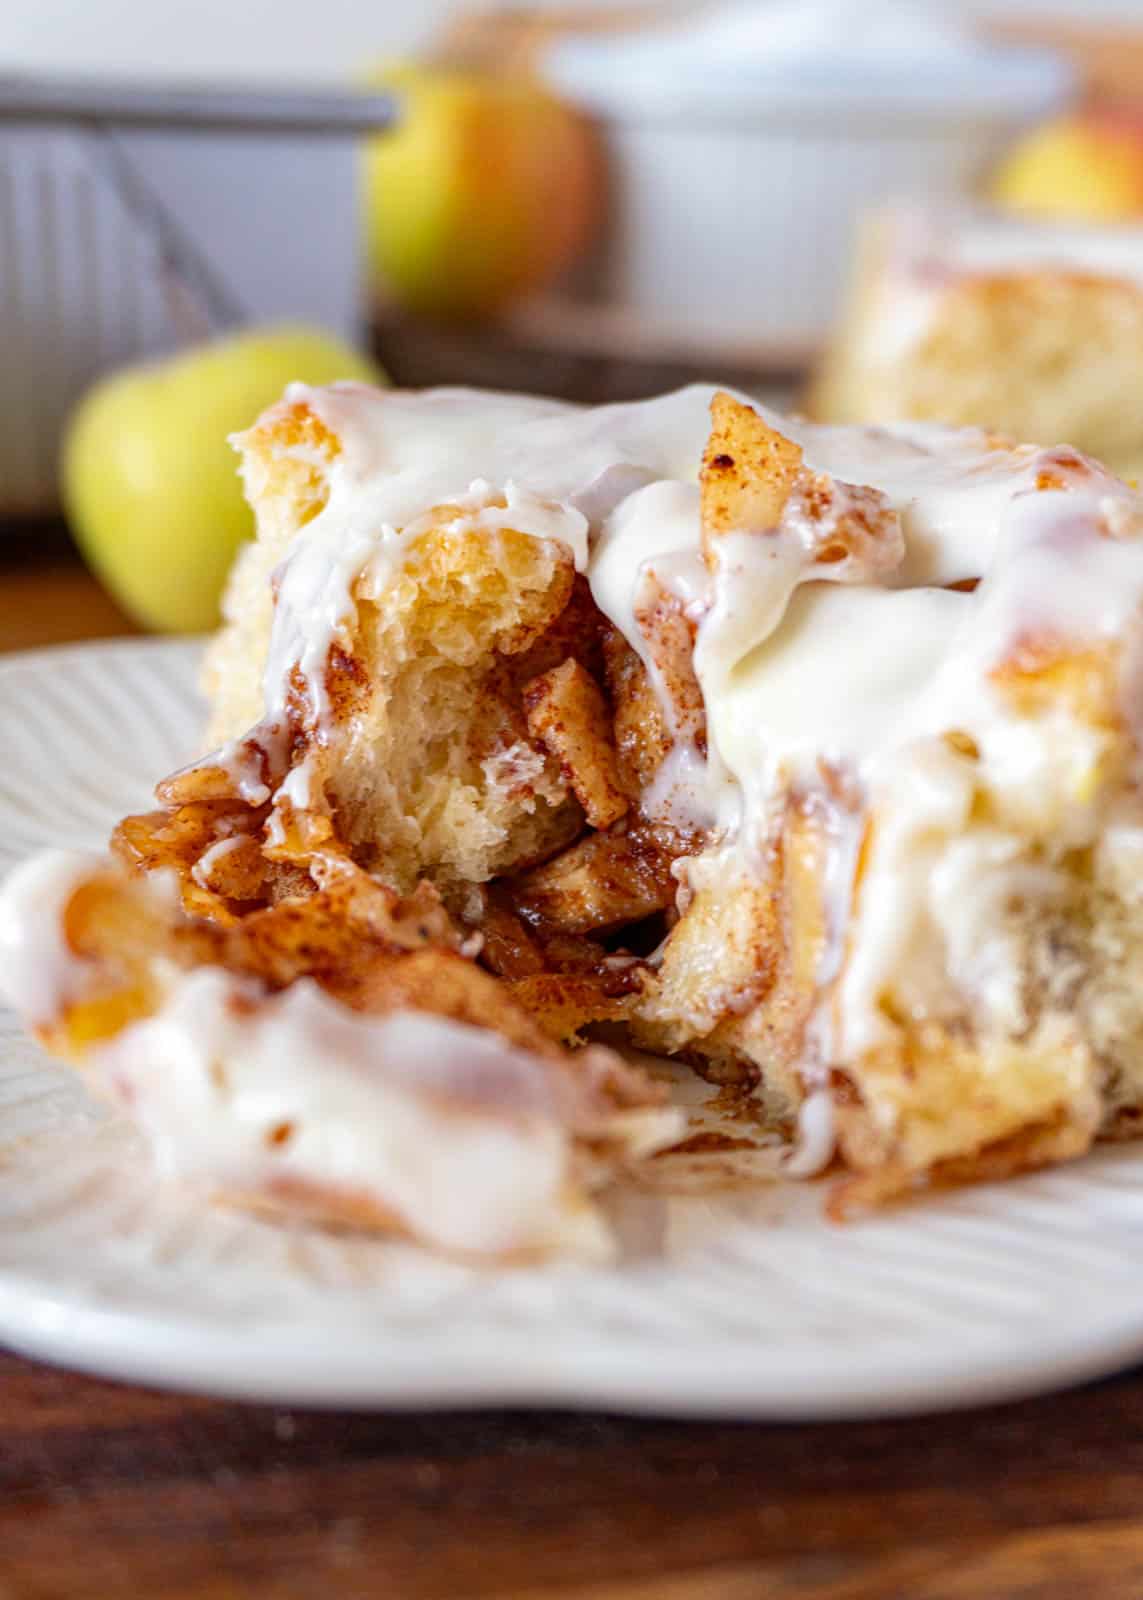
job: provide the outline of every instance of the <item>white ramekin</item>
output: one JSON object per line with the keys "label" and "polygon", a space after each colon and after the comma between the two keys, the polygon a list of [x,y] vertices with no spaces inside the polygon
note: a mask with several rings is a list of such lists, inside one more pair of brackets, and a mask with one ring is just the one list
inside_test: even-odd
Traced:
{"label": "white ramekin", "polygon": [[1067,104],[1073,92],[1072,74],[1057,58],[1039,52],[983,49],[974,61],[913,63],[907,58],[802,63],[797,71],[724,57],[715,64],[674,52],[627,51],[613,40],[582,38],[563,43],[546,59],[546,76],[556,89],[598,119],[611,160],[611,219],[601,276],[602,295],[674,346],[733,348],[744,358],[799,362],[816,351],[837,309],[857,217],[888,198],[961,196],[1020,127]]}

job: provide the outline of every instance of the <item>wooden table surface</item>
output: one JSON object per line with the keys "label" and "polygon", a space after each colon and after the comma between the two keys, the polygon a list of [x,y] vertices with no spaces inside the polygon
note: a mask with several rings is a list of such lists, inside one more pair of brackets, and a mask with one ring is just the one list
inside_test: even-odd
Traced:
{"label": "wooden table surface", "polygon": [[[495,1597],[499,1600],[889,1600],[1139,1600],[1143,1595],[1143,1375],[1134,1374],[1060,1396],[936,1419],[816,1426],[701,1425],[547,1413],[412,1416],[303,1413],[169,1396],[94,1381],[0,1355],[0,1600],[236,1600]],[[51,539],[0,572],[0,649],[121,632],[124,620]]]}

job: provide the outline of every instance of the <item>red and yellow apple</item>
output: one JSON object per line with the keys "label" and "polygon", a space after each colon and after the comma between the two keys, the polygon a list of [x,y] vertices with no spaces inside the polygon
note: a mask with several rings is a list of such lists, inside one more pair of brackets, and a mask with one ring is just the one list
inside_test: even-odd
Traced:
{"label": "red and yellow apple", "polygon": [[62,457],[62,492],[70,525],[86,561],[126,611],[144,626],[164,631],[197,632],[216,625],[222,588],[239,544],[253,533],[253,516],[246,505],[228,435],[249,425],[295,379],[319,385],[341,379],[383,382],[378,369],[358,351],[320,331],[295,326],[253,331],[187,350],[171,359],[120,371],[93,386],[69,421]]}
{"label": "red and yellow apple", "polygon": [[365,153],[363,206],[368,260],[376,293],[416,312],[450,319],[473,319],[495,313],[522,296],[551,282],[575,260],[590,238],[598,214],[602,179],[594,137],[581,116],[532,80],[404,63],[379,68],[369,85],[392,91],[398,113],[395,128],[370,140]]}
{"label": "red and yellow apple", "polygon": [[1020,140],[992,176],[991,197],[1005,208],[1033,215],[1071,220],[1122,221],[1143,216],[1143,114],[1125,109],[1089,110],[1046,123]]}

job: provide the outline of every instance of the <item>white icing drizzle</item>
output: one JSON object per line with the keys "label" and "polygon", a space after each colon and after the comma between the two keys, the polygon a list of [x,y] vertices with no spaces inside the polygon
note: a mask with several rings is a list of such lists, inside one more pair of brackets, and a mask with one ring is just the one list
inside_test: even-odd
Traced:
{"label": "white icing drizzle", "polygon": [[746,652],[723,677],[719,693],[708,697],[708,714],[714,742],[743,787],[748,815],[761,815],[771,792],[783,777],[811,775],[819,760],[862,763],[903,727],[915,701],[930,692],[934,675],[956,648],[956,639],[974,596],[937,588],[902,590],[808,585],[801,586],[791,597],[781,621],[753,651]]}
{"label": "white icing drizzle", "polygon": [[232,835],[218,839],[204,851],[192,867],[191,874],[193,881],[201,887],[209,888],[212,871],[217,862],[234,852],[244,841],[241,835]]}
{"label": "white icing drizzle", "polygon": [[69,902],[79,886],[104,864],[101,857],[86,853],[60,850],[41,853],[16,868],[0,887],[0,994],[35,1027],[56,1021],[64,1007],[83,999],[88,985],[88,970],[67,942],[65,913]]}
{"label": "white icing drizzle", "polygon": [[[668,1107],[614,1105],[590,1050],[573,1064],[509,1045],[498,1033],[423,1012],[400,1011],[381,1017],[355,1012],[305,977],[274,994],[254,980],[209,965],[179,972],[160,963],[155,974],[166,993],[153,1012],[85,1051],[84,1070],[93,1087],[128,1110],[147,1137],[159,1171],[212,1190],[290,1204],[292,1199],[362,1208],[365,1218],[386,1219],[443,1248],[482,1256],[554,1251],[601,1259],[614,1249],[610,1234],[586,1196],[597,1177],[587,1146],[600,1141],[636,1157],[676,1141],[684,1131],[682,1115]],[[34,1027],[61,1022],[68,1009],[122,981],[100,960],[85,961],[66,941],[70,899],[110,865],[105,858],[70,851],[41,854],[12,874],[0,890],[0,991]],[[177,915],[178,883],[161,873],[146,884]],[[211,848],[214,859],[239,842],[228,837]]]}
{"label": "white icing drizzle", "polygon": [[407,1225],[417,1236],[450,1251],[496,1255],[557,1248],[594,1256],[607,1255],[610,1243],[602,1223],[582,1200],[573,1161],[573,1132],[585,1117],[573,1075],[480,1029],[414,1011],[374,1017],[352,1012],[305,978],[274,996],[216,967],[183,974],[160,1010],[89,1054],[86,1064],[94,1082],[110,1096],[126,1103],[146,1134],[161,1173],[218,1190],[289,1199],[292,1192],[360,1202]]}
{"label": "white icing drizzle", "polygon": [[[1063,891],[1062,869],[1035,859],[1027,838],[1038,837],[1052,857],[1099,840],[1109,804],[1099,777],[1109,735],[1059,701],[1036,713],[1022,713],[1001,691],[994,673],[1024,648],[1080,651],[1118,640],[1128,660],[1138,650],[1143,612],[1143,539],[1110,537],[1110,507],[1137,501],[1130,491],[1094,473],[1063,491],[1033,492],[1029,483],[1017,487],[997,518],[995,554],[975,594],[944,596],[957,602],[963,618],[945,636],[931,676],[918,692],[896,701],[881,738],[863,751],[853,749],[877,823],[859,900],[860,920],[839,987],[841,1047],[849,1055],[876,1046],[889,1029],[878,1002],[891,980],[917,1015],[940,1014],[951,983],[976,996],[996,1027],[1019,1023],[1018,966],[998,930],[1006,903],[1047,903]],[[986,827],[973,819],[974,798],[983,786],[1001,823]],[[968,735],[979,754],[970,760],[940,739],[949,730]],[[1120,667],[1120,691],[1129,717],[1131,689]]]}
{"label": "white icing drizzle", "polygon": [[[267,728],[284,727],[291,684],[300,674],[320,738],[327,705],[323,676],[331,647],[352,626],[355,587],[375,596],[390,580],[435,507],[452,507],[447,524],[455,530],[504,527],[565,542],[590,581],[596,602],[637,650],[655,679],[658,669],[635,615],[643,582],[652,576],[683,601],[693,619],[712,611],[700,634],[699,655],[708,688],[776,624],[794,587],[806,577],[807,538],[797,504],[791,504],[781,540],[760,540],[747,533],[722,542],[723,580],[712,583],[698,556],[698,465],[709,428],[710,386],[696,385],[651,401],[586,410],[530,398],[441,389],[423,394],[386,393],[348,384],[317,391],[294,384],[285,403],[307,405],[337,436],[341,449],[327,469],[327,505],[298,535],[277,574],[278,596],[265,680]],[[905,555],[890,583],[955,582],[983,571],[998,508],[1012,491],[1014,470],[1033,455],[991,450],[981,435],[927,426],[853,430],[797,424],[763,413],[805,447],[809,466],[835,475],[835,517],[846,511],[846,482],[873,483],[901,515]],[[697,816],[726,815],[727,788],[719,781],[706,794],[690,793],[690,810]],[[681,757],[692,792],[699,762]]]}
{"label": "white icing drizzle", "polygon": [[318,801],[312,759],[305,758],[293,767],[277,789],[275,797],[279,802],[285,801],[298,810],[312,809]]}
{"label": "white icing drizzle", "polygon": [[300,532],[279,571],[275,618],[265,676],[266,719],[283,720],[292,673],[301,675],[319,734],[328,706],[323,677],[331,646],[348,632],[355,613],[354,587],[368,566],[367,585],[374,593],[393,573],[435,507],[454,506],[451,528],[500,527],[567,542],[581,571],[588,565],[589,518],[602,516],[638,483],[696,469],[694,458],[687,462],[687,444],[701,428],[706,391],[688,390],[645,405],[582,410],[547,400],[440,389],[423,394],[383,393],[350,383],[317,390],[296,383],[287,390],[284,404],[306,404],[337,437],[342,448],[327,472],[329,492],[325,507]]}
{"label": "white icing drizzle", "polygon": [[1049,221],[982,208],[943,205],[938,211],[906,206],[886,212],[879,223],[886,244],[880,274],[863,299],[861,320],[855,331],[858,361],[869,370],[883,371],[909,359],[932,330],[944,302],[964,281],[984,277],[1018,278],[1028,274],[1082,274],[1137,287],[1143,286],[1143,229],[1136,225]]}
{"label": "white icing drizzle", "polygon": [[267,802],[273,793],[263,769],[268,763],[272,773],[276,773],[284,757],[280,728],[272,727],[268,719],[255,730],[256,738],[235,740],[190,763],[171,774],[167,781],[172,782],[194,771],[212,767],[222,772],[237,795],[249,805],[257,807]]}
{"label": "white icing drizzle", "polygon": [[835,1119],[832,1099],[827,1089],[817,1088],[808,1094],[799,1108],[795,1143],[784,1163],[784,1172],[791,1177],[808,1177],[817,1175],[828,1166],[835,1149]]}

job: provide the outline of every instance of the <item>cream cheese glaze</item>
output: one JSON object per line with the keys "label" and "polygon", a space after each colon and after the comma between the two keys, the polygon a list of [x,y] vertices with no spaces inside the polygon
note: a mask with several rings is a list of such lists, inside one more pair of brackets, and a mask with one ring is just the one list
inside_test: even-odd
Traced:
{"label": "cream cheese glaze", "polygon": [[[361,1014],[336,1001],[307,977],[274,994],[255,981],[211,965],[162,975],[164,995],[152,1013],[83,1051],[84,1077],[102,1097],[127,1109],[147,1137],[158,1171],[218,1194],[279,1204],[336,1202],[365,1221],[387,1220],[448,1251],[494,1256],[555,1251],[599,1260],[611,1254],[614,1241],[588,1198],[594,1175],[582,1141],[602,1140],[636,1158],[680,1137],[684,1119],[669,1107],[641,1106],[625,1112],[611,1103],[589,1059],[569,1065],[510,1045],[493,1032],[422,1012]],[[107,975],[71,947],[65,934],[69,901],[107,861],[81,852],[45,852],[15,872],[0,889],[0,990],[34,1026],[56,1026],[71,1007],[106,993]],[[160,878],[148,888],[178,904],[177,886]]]}
{"label": "cream cheese glaze", "polygon": [[[267,719],[283,715],[290,676],[300,667],[320,733],[324,704],[322,678],[331,643],[352,623],[357,585],[374,594],[390,579],[433,506],[453,507],[455,527],[506,527],[567,542],[596,599],[656,676],[655,662],[636,618],[640,587],[651,574],[682,600],[699,626],[696,660],[710,716],[723,724],[718,753],[739,786],[748,787],[757,764],[752,750],[732,759],[738,715],[724,715],[723,690],[740,707],[743,695],[757,693],[765,727],[766,682],[776,673],[804,671],[795,664],[801,647],[844,696],[851,665],[863,683],[846,702],[835,694],[828,713],[842,723],[855,714],[875,741],[877,726],[890,738],[905,698],[916,692],[906,670],[864,662],[863,625],[888,627],[893,641],[880,656],[919,650],[927,667],[935,666],[932,627],[945,634],[954,618],[980,611],[980,604],[926,597],[895,603],[884,590],[932,588],[979,579],[1009,544],[1027,545],[1014,504],[1033,490],[1037,472],[1057,467],[1054,455],[996,446],[982,433],[925,425],[855,428],[810,425],[760,410],[769,422],[804,447],[807,466],[838,480],[838,515],[845,507],[846,484],[870,485],[898,515],[903,539],[897,559],[867,576],[844,598],[815,583],[812,600],[800,599],[788,626],[778,627],[799,584],[831,574],[814,571],[793,515],[770,540],[743,529],[712,580],[700,561],[698,466],[709,428],[710,388],[698,384],[656,400],[584,410],[545,400],[453,390],[388,394],[348,384],[317,391],[295,384],[285,401],[306,404],[336,434],[342,449],[329,468],[326,508],[301,531],[282,566],[265,684]],[[1128,501],[1128,490],[1095,467],[1084,467],[1068,503],[1081,519],[1094,515],[1092,497]],[[825,667],[816,634],[847,618]],[[812,744],[823,731],[813,717],[799,717],[798,741]],[[1075,561],[1046,547],[1035,557],[1045,566]],[[712,792],[695,803],[717,815],[722,796]],[[1069,608],[1075,606],[1076,586],[1065,582]],[[814,694],[809,679],[802,679],[799,697]]]}
{"label": "cream cheese glaze", "polygon": [[66,908],[77,888],[103,861],[94,854],[47,850],[20,865],[0,886],[0,994],[10,1000],[33,1027],[55,1020],[62,1007],[83,998],[90,978],[88,972],[69,946],[65,920]]}
{"label": "cream cheese glaze", "polygon": [[582,1118],[572,1079],[487,1031],[412,1011],[377,1018],[353,1013],[305,978],[269,998],[220,968],[200,968],[181,977],[163,1008],[90,1055],[85,1066],[99,1088],[126,1104],[148,1137],[159,1171],[221,1193],[310,1198],[328,1195],[408,1227],[415,1235],[449,1251],[497,1255],[558,1249],[597,1258],[609,1254],[607,1230],[581,1195],[571,1131]]}
{"label": "cream cheese glaze", "polygon": [[[357,592],[376,593],[390,579],[433,507],[451,506],[456,529],[499,526],[564,541],[589,577],[596,602],[647,661],[647,644],[634,618],[640,582],[652,571],[699,612],[724,609],[723,626],[705,628],[702,643],[712,672],[726,670],[728,652],[741,653],[730,622],[746,613],[750,645],[769,632],[757,615],[769,598],[777,619],[806,563],[799,539],[744,544],[745,559],[713,593],[698,562],[698,468],[707,434],[712,388],[699,384],[647,402],[583,409],[531,398],[442,389],[424,394],[384,393],[352,384],[317,390],[294,384],[284,403],[307,405],[338,438],[341,452],[326,468],[328,496],[324,509],[299,533],[278,574],[278,597],[265,679],[266,727],[282,725],[291,677],[300,671],[319,736],[326,707],[323,677],[330,646],[352,626]],[[808,425],[762,413],[804,447],[808,466],[848,483],[873,484],[896,506],[904,534],[904,559],[887,580],[896,584],[948,583],[979,576],[988,558],[999,510],[1014,489],[1014,454],[989,448],[984,436],[931,426],[855,429]],[[241,769],[242,754],[231,751],[226,760]]]}

